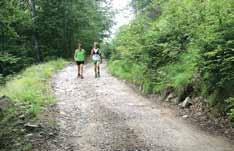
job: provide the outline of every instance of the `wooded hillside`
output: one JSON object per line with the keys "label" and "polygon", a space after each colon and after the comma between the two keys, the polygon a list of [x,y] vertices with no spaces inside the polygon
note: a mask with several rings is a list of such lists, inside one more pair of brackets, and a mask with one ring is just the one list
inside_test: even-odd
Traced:
{"label": "wooded hillside", "polygon": [[162,93],[169,90],[175,92],[179,97],[180,102],[187,96],[202,96],[208,99],[208,103],[219,108],[221,112],[228,113],[233,119],[234,109],[234,36],[234,19],[233,13],[234,3],[230,0],[214,0],[210,1],[206,0],[151,0],[134,0],[132,4],[135,10],[136,17],[129,25],[123,26],[118,35],[107,48],[112,51],[107,51],[110,58],[109,68],[113,74],[132,82],[140,86],[145,93]]}
{"label": "wooded hillside", "polygon": [[58,57],[71,58],[78,41],[83,42],[83,47],[89,50],[92,45],[93,41],[102,41],[103,37],[107,36],[110,27],[112,23],[111,20],[112,13],[110,12],[109,5],[103,0],[77,0],[75,1],[63,0],[2,0],[0,2],[0,81],[3,82],[3,77],[18,72],[23,68],[34,63],[45,61]]}

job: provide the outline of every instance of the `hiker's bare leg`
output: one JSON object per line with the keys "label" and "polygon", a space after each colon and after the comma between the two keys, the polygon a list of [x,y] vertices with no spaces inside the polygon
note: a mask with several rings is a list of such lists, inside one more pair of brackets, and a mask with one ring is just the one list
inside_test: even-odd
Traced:
{"label": "hiker's bare leg", "polygon": [[100,76],[100,63],[98,61],[97,66],[97,74],[99,78]]}
{"label": "hiker's bare leg", "polygon": [[83,64],[81,64],[80,67],[80,73],[82,79],[83,77]]}
{"label": "hiker's bare leg", "polygon": [[77,65],[77,77],[79,74],[79,65]]}
{"label": "hiker's bare leg", "polygon": [[97,64],[94,64],[94,67],[95,77],[97,77]]}
{"label": "hiker's bare leg", "polygon": [[78,72],[77,77],[81,76],[80,75],[80,65],[77,65],[77,68]]}

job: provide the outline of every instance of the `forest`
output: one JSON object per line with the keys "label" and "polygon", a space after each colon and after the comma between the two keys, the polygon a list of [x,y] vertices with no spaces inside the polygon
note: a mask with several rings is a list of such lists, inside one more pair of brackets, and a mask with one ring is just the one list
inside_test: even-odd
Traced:
{"label": "forest", "polygon": [[[166,147],[166,149],[174,150],[173,143],[165,141],[173,138],[176,143],[177,134],[182,149],[194,144],[200,147],[216,148],[211,145],[233,148],[225,145],[225,139],[216,138],[216,133],[209,135],[204,132],[197,131],[178,120],[166,115],[168,110],[161,104],[157,107],[148,100],[147,96],[162,96],[161,103],[166,100],[172,93],[175,98],[174,107],[188,98],[202,98],[198,100],[205,108],[202,113],[211,115],[216,123],[225,125],[220,127],[224,136],[228,135],[234,138],[233,131],[234,123],[234,0],[132,0],[128,6],[133,8],[134,17],[128,24],[121,26],[116,35],[112,36],[112,29],[115,23],[114,17],[116,13],[111,6],[112,0],[0,0],[0,151],[20,151],[41,150],[37,147],[44,147],[42,142],[51,140],[55,142],[50,147],[69,144],[65,138],[58,138],[64,134],[71,135],[75,132],[79,134],[73,147],[83,141],[85,146],[91,145],[90,141],[98,142],[105,141],[101,143],[100,147],[112,147],[118,150],[140,146],[140,150],[144,150],[151,140],[144,140],[144,137],[150,138],[151,134],[150,129],[156,133],[152,140],[162,139],[162,142],[153,142],[156,147]],[[75,76],[77,68],[73,59],[75,50],[80,42],[88,54],[92,48],[95,41],[100,45],[100,51],[105,59],[101,65],[101,77],[93,78],[93,66],[89,62],[84,64],[84,79],[81,83]],[[58,126],[58,119],[55,115],[59,117],[67,116],[63,122],[69,133]],[[82,130],[91,136],[99,132],[96,137],[83,136],[78,133]],[[57,102],[56,93],[60,93],[62,105]],[[133,92],[129,85],[139,88],[140,92]],[[204,135],[208,137],[211,143],[201,141]],[[164,120],[161,111],[165,111],[165,117],[170,120]],[[48,119],[40,119],[48,112]],[[137,133],[139,129],[145,129],[145,133]],[[189,133],[193,135],[191,140],[187,140]],[[173,127],[179,122],[179,130]],[[67,108],[57,109],[58,105]],[[214,126],[214,133],[219,128]],[[67,150],[72,148],[62,146]],[[184,140],[192,143],[183,143]],[[182,133],[183,129],[189,130]],[[208,145],[203,147],[202,143]],[[189,119],[187,115],[184,119]],[[224,119],[224,124],[220,122]],[[91,133],[97,129],[96,133]],[[168,130],[172,134],[167,134]],[[123,139],[133,139],[128,141]],[[168,144],[158,144],[164,142]]]}
{"label": "forest", "polygon": [[2,83],[11,75],[20,71],[24,68],[32,64],[38,63],[60,57],[72,59],[74,49],[77,45],[78,41],[83,42],[83,48],[90,50],[92,46],[91,44],[95,41],[101,42],[104,37],[108,36],[110,28],[112,24],[111,19],[112,14],[109,10],[109,5],[103,0],[85,0],[87,1],[79,0],[74,1],[66,0],[1,0],[0,3],[0,77]]}
{"label": "forest", "polygon": [[211,0],[179,0],[136,0],[132,2],[136,16],[129,25],[122,27],[114,40],[110,43],[106,45],[105,53],[110,59],[109,68],[112,74],[126,80],[139,86],[144,93],[162,94],[166,91],[172,91],[179,96],[179,102],[183,100],[186,96],[203,96],[211,107],[217,108],[222,114],[227,114],[234,120],[234,39],[234,17],[233,13],[234,3],[230,0]]}
{"label": "forest", "polygon": [[30,121],[36,121],[45,107],[55,103],[55,99],[51,92],[49,84],[49,80],[56,71],[60,70],[73,59],[74,52],[78,45],[78,42],[82,43],[82,47],[89,53],[94,42],[102,42],[104,38],[110,34],[110,28],[113,23],[112,19],[113,13],[110,8],[109,2],[105,0],[16,0],[0,0],[0,130],[0,151],[12,150],[14,151],[31,150],[32,146],[30,142],[27,138],[27,134],[31,132],[26,128]]}

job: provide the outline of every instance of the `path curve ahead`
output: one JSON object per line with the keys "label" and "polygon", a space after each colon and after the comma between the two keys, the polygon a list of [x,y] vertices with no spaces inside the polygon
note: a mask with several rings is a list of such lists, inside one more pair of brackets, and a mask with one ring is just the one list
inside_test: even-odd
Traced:
{"label": "path curve ahead", "polygon": [[61,143],[56,146],[52,146],[50,150],[63,151],[122,151],[233,151],[234,145],[230,143],[222,137],[213,136],[201,131],[186,123],[183,120],[176,118],[172,111],[164,107],[162,107],[138,94],[125,84],[107,73],[105,63],[101,69],[101,78],[97,79],[94,78],[92,64],[85,65],[84,74],[85,79],[81,80],[76,78],[76,69],[75,65],[70,65],[54,76],[53,81],[54,92],[58,102],[57,104],[59,112],[57,119],[60,131],[57,139],[62,139]]}

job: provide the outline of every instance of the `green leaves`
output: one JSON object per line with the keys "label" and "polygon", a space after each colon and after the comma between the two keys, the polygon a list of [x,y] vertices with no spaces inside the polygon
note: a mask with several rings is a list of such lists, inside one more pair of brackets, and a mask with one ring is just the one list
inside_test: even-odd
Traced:
{"label": "green leaves", "polygon": [[[145,1],[141,1],[135,0],[133,5],[137,12],[135,19],[128,26],[124,26],[114,41],[112,53],[111,62],[118,60],[118,65],[123,66],[123,62],[128,63],[129,69],[134,64],[138,64],[142,65],[141,71],[144,73],[144,79],[141,84],[150,92],[158,92],[172,86],[175,90],[185,87],[189,84],[196,85],[198,91],[207,97],[212,98],[213,105],[218,104],[225,104],[224,100],[229,97],[233,97],[234,81],[234,27],[234,19],[232,11],[234,3],[229,0],[220,1],[220,0],[205,1],[189,0],[173,0],[161,1],[157,0]],[[128,71],[115,72],[116,75],[120,76],[128,73],[128,79],[133,82],[136,77],[130,74],[131,69]],[[112,65],[110,68],[114,68]]]}
{"label": "green leaves", "polygon": [[[103,4],[106,0],[78,0],[74,1],[66,0],[35,0],[35,15],[37,16],[32,17],[31,8],[27,1],[23,0],[1,0],[0,5],[0,54],[1,52],[0,61],[1,64],[0,69],[0,75],[6,76],[14,73],[35,62],[37,57],[47,60],[51,58],[61,57],[70,59],[73,54],[79,40],[83,44],[83,48],[89,51],[95,41],[101,42],[112,25],[112,13],[108,6]],[[38,40],[38,46],[40,51],[34,51],[35,45],[33,34]]]}
{"label": "green leaves", "polygon": [[0,62],[5,63],[6,62],[10,64],[12,64],[16,63],[19,59],[20,58],[17,58],[14,56],[10,54],[4,53],[5,54],[0,54]]}
{"label": "green leaves", "polygon": [[228,116],[229,114],[230,120],[231,118],[233,122],[234,118],[234,98],[232,97],[229,98],[224,101],[228,104],[226,109],[228,112]]}

